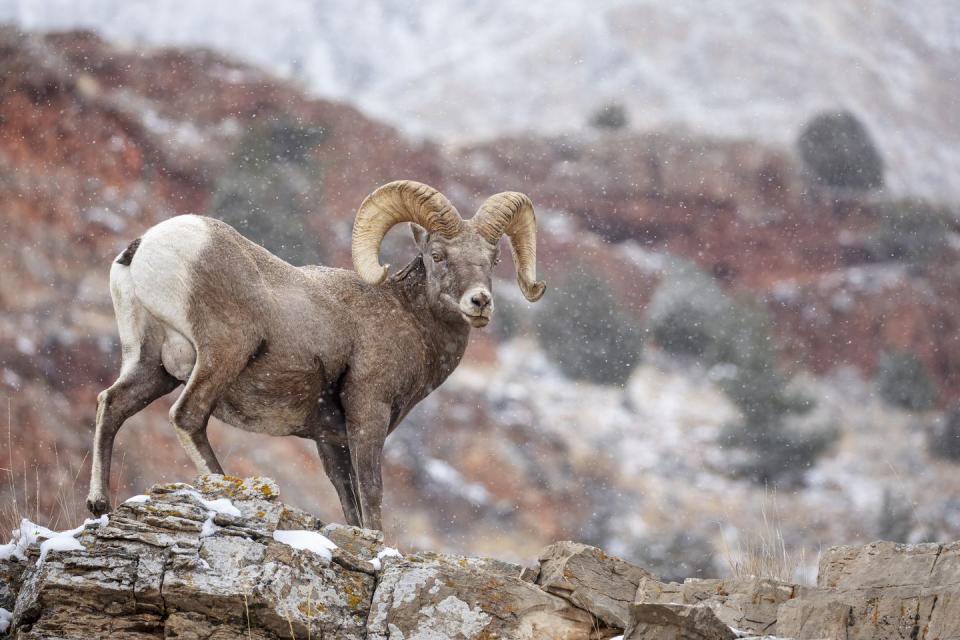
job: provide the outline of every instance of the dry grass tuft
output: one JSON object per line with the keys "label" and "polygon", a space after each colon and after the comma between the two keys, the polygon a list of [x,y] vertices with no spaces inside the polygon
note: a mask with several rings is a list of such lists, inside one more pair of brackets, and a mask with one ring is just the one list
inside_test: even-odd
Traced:
{"label": "dry grass tuft", "polygon": [[732,575],[736,578],[766,578],[786,582],[800,581],[806,565],[806,556],[804,548],[792,549],[788,547],[783,535],[775,492],[765,492],[761,510],[761,520],[758,527],[751,530],[738,529],[735,545],[731,547],[721,527],[721,533],[723,552]]}
{"label": "dry grass tuft", "polygon": [[48,493],[53,483],[45,477],[41,486],[41,467],[35,464],[30,471],[25,460],[14,460],[12,429],[12,400],[8,399],[7,414],[7,459],[4,467],[0,467],[0,493],[5,493],[7,497],[0,506],[0,545],[8,539],[12,531],[20,526],[21,520],[25,518],[54,530],[58,530],[73,526],[85,517],[85,506],[82,494],[82,487],[78,487],[79,478],[86,464],[87,453],[75,470],[61,460],[56,444],[53,445],[55,464],[54,470],[56,490],[52,507],[42,511],[42,494]]}

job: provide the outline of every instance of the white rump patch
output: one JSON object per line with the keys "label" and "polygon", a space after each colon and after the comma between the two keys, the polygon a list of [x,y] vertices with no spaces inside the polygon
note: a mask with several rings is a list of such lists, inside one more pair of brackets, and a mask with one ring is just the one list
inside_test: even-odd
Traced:
{"label": "white rump patch", "polygon": [[184,215],[171,218],[156,225],[145,233],[129,267],[137,297],[150,313],[192,341],[192,331],[187,316],[192,289],[192,270],[210,239],[210,229],[202,217],[193,215]]}

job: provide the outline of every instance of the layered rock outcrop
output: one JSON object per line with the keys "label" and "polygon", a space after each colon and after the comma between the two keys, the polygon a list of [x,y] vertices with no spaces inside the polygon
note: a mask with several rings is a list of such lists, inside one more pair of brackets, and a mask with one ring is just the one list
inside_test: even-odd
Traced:
{"label": "layered rock outcrop", "polygon": [[823,554],[817,587],[806,587],[762,579],[690,580],[682,584],[662,582],[653,574],[593,547],[564,541],[545,548],[534,568],[494,560],[425,552],[404,555],[385,546],[381,532],[319,522],[314,516],[279,502],[277,485],[269,479],[204,476],[193,485],[179,483],[154,486],[149,495],[132,497],[106,518],[91,520],[74,530],[57,534],[25,522],[10,545],[0,546],[0,634],[24,640],[88,638],[328,638],[389,640],[464,639],[537,639],[722,640],[749,637],[876,639],[889,638],[960,638],[960,545],[874,543],[863,547],[836,547]]}
{"label": "layered rock outcrop", "polygon": [[844,546],[829,548],[820,559],[817,586],[811,587],[784,583],[766,579],[724,580],[687,580],[684,584],[651,582],[641,586],[637,595],[637,602],[709,606],[723,623],[746,634],[769,635],[800,640],[877,640],[907,638],[918,640],[960,638],[960,543],[942,544],[931,543],[907,545],[890,542],[875,542],[864,546]]}

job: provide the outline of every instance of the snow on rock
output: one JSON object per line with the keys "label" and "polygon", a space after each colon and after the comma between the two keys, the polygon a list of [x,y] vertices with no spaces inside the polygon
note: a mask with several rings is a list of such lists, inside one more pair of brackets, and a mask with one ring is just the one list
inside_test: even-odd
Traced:
{"label": "snow on rock", "polygon": [[42,565],[50,551],[78,551],[84,548],[82,544],[68,532],[65,532],[48,539],[41,543],[40,548],[40,556],[37,562],[38,567]]}
{"label": "snow on rock", "polygon": [[4,608],[0,608],[0,634],[6,633],[10,626],[12,622],[12,613]]}
{"label": "snow on rock", "polygon": [[272,537],[277,541],[297,549],[310,551],[323,557],[328,560],[332,560],[332,551],[337,548],[337,545],[324,535],[314,531],[288,530],[275,530]]}
{"label": "snow on rock", "polygon": [[109,521],[108,516],[105,514],[95,519],[86,519],[82,525],[74,529],[61,532],[55,532],[45,529],[46,533],[52,535],[41,535],[47,538],[40,544],[40,556],[37,562],[38,567],[42,565],[50,551],[74,551],[81,550],[85,547],[75,538],[79,535],[88,527],[105,527]]}
{"label": "snow on rock", "polygon": [[73,529],[60,532],[54,531],[25,519],[21,521],[20,527],[13,531],[11,542],[0,546],[0,560],[7,561],[13,559],[26,562],[27,557],[26,553],[28,548],[40,542],[40,556],[37,562],[37,566],[41,566],[50,551],[68,551],[84,549],[82,545],[76,538],[88,527],[105,527],[109,521],[107,514],[97,519],[86,519],[82,525]]}
{"label": "snow on rock", "polygon": [[14,530],[11,542],[0,547],[0,560],[7,560],[14,559],[24,561],[26,560],[26,550],[32,545],[38,542],[40,537],[49,538],[55,536],[56,533],[46,528],[31,522],[27,519],[23,519],[19,528]]}
{"label": "snow on rock", "polygon": [[[239,518],[243,515],[240,510],[227,498],[207,499],[198,491],[192,488],[186,488],[175,491],[175,495],[189,496],[204,506],[208,511],[207,517],[202,526],[200,536],[202,538],[213,536],[219,529],[214,520],[215,516],[220,513]],[[135,496],[138,500],[131,499],[126,502],[136,504],[148,501],[150,496]],[[139,498],[145,498],[140,501]]]}
{"label": "snow on rock", "polygon": [[209,537],[215,534],[219,529],[213,520],[216,514],[216,511],[209,511],[206,519],[203,524],[200,534],[201,538]]}
{"label": "snow on rock", "polygon": [[241,517],[241,513],[239,509],[234,506],[230,500],[226,498],[210,499],[204,498],[200,492],[194,489],[182,489],[177,492],[178,495],[186,495],[194,498],[210,511],[217,513],[221,513],[236,517]]}
{"label": "snow on rock", "polygon": [[403,556],[396,548],[386,547],[380,551],[374,559],[370,560],[370,564],[378,571],[382,568],[382,559],[389,557],[393,557],[402,558]]}
{"label": "snow on rock", "polygon": [[123,504],[142,504],[150,500],[150,496],[143,494],[139,494],[141,495],[136,495],[129,498]]}
{"label": "snow on rock", "polygon": [[241,512],[233,505],[229,499],[223,498],[212,500],[201,499],[201,501],[208,509],[217,513],[222,513],[237,517],[241,517]]}

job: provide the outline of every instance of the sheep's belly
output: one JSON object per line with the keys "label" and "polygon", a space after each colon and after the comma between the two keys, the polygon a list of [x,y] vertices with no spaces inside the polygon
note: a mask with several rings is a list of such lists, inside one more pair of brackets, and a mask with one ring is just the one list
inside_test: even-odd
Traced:
{"label": "sheep's belly", "polygon": [[230,425],[247,431],[279,436],[296,434],[302,432],[317,400],[320,390],[319,382],[301,374],[273,372],[271,376],[242,375],[227,391],[221,399],[213,413],[217,418]]}

